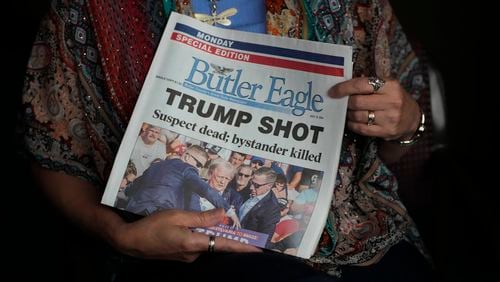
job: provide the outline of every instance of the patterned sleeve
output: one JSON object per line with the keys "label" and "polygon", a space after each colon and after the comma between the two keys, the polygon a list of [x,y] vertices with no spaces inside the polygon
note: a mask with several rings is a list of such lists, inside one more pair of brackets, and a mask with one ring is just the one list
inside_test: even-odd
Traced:
{"label": "patterned sleeve", "polygon": [[81,84],[77,63],[69,51],[72,42],[65,40],[65,20],[72,16],[63,9],[57,9],[53,5],[47,16],[43,19],[32,50],[27,69],[22,99],[23,105],[22,122],[25,148],[29,155],[43,167],[76,176],[97,184],[102,182],[96,168],[94,154],[88,132],[84,107],[81,102],[82,82]]}
{"label": "patterned sleeve", "polygon": [[431,109],[431,93],[429,85],[427,58],[422,50],[418,49],[411,45],[389,3],[387,0],[372,0],[376,3],[375,8],[379,15],[381,20],[373,27],[376,35],[375,46],[375,61],[378,67],[376,74],[382,76],[388,76],[396,78],[410,95],[416,100],[425,115],[426,130],[423,136],[417,144],[412,145],[412,149],[396,163],[390,165],[390,170],[398,177],[398,184],[400,191],[414,191],[421,190],[419,179],[425,179],[425,169],[431,156],[431,150],[434,141],[433,136],[433,119]]}
{"label": "patterned sleeve", "polygon": [[419,100],[424,92],[429,90],[426,77],[426,68],[422,60],[417,56],[401,26],[390,4],[387,0],[374,0],[379,3],[375,6],[375,13],[379,15],[373,27],[375,43],[374,50],[374,57],[376,68],[375,73],[382,77],[393,77],[399,80],[402,86],[411,94],[414,99]]}
{"label": "patterned sleeve", "polygon": [[390,3],[386,0],[356,0],[351,3],[352,15],[355,64],[354,65],[354,76],[365,76],[392,77],[398,79],[403,87],[414,97],[412,98],[419,100],[423,92],[427,91],[428,87],[427,83],[425,67],[417,56],[395,15]]}

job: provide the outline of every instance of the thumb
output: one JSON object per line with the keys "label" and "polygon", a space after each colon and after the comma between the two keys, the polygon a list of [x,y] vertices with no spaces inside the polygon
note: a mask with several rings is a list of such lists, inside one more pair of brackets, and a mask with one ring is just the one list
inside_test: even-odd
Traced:
{"label": "thumb", "polygon": [[338,84],[333,86],[327,91],[328,96],[332,98],[341,98],[349,94],[345,93],[344,93],[339,90],[339,86]]}
{"label": "thumb", "polygon": [[202,212],[189,212],[183,213],[183,218],[178,222],[183,222],[183,225],[190,227],[210,227],[222,222],[224,218],[225,214],[224,209],[221,208],[217,209],[213,209],[208,211]]}

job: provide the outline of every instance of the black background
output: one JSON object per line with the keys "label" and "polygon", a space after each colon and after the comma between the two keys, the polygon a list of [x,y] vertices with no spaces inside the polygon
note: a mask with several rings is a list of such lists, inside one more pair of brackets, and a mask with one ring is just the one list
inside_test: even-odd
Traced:
{"label": "black background", "polygon": [[[464,1],[438,1],[424,0],[418,1],[392,0],[393,7],[406,32],[424,46],[431,60],[441,72],[445,83],[447,114],[448,148],[437,153],[433,156],[429,181],[432,186],[432,203],[423,214],[418,223],[423,226],[425,240],[435,259],[439,281],[497,281],[500,235],[498,230],[500,220],[494,195],[499,186],[496,168],[498,144],[493,136],[498,124],[494,118],[497,110],[494,86],[500,84],[495,76],[493,58],[498,55],[488,52],[493,33],[486,31],[492,29],[493,18],[487,15],[488,7],[483,8]],[[60,233],[61,229],[67,228],[55,212],[46,203],[31,181],[26,166],[16,154],[14,148],[17,142],[13,136],[17,108],[19,104],[24,71],[39,20],[46,8],[48,2],[31,0],[7,4],[4,14],[2,54],[5,62],[2,77],[2,118],[8,145],[4,145],[6,156],[4,171],[4,224],[4,248],[12,250],[5,253],[10,261],[25,269],[15,274],[26,279],[68,281],[62,276],[69,272],[65,255],[68,251],[63,242],[71,241],[77,232]]]}

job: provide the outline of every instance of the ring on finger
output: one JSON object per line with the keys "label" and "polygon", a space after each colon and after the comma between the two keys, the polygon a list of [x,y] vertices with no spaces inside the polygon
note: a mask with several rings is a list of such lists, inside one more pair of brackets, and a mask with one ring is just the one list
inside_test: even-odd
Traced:
{"label": "ring on finger", "polygon": [[377,77],[369,77],[368,80],[368,84],[370,84],[373,88],[373,93],[377,93],[377,92],[385,83],[386,82],[382,79]]}
{"label": "ring on finger", "polygon": [[215,251],[215,236],[209,236],[208,251],[208,253],[214,253]]}
{"label": "ring on finger", "polygon": [[374,124],[375,120],[375,112],[370,110],[369,109],[368,114],[367,125],[370,126]]}

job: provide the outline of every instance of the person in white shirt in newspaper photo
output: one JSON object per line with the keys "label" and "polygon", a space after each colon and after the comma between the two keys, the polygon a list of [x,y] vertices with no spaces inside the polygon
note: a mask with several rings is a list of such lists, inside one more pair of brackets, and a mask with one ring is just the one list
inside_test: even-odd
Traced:
{"label": "person in white shirt in newspaper photo", "polygon": [[[235,170],[231,163],[221,158],[212,161],[208,169],[208,177],[207,184],[213,189],[233,208],[238,211],[242,203],[242,199],[239,193],[235,190],[228,187],[228,185],[233,178]],[[199,211],[206,211],[216,207],[211,202],[195,193],[192,193],[191,200],[190,210]],[[233,225],[233,222],[227,222],[228,225]],[[238,223],[235,227],[240,227]]]}
{"label": "person in white shirt in newspaper photo", "polygon": [[[52,0],[47,16],[42,20],[26,72],[21,116],[25,151],[31,157],[34,179],[57,209],[81,230],[104,242],[110,248],[86,249],[91,254],[76,256],[105,271],[91,281],[200,281],[204,280],[265,281],[367,281],[420,282],[433,280],[430,259],[416,225],[398,195],[398,181],[387,165],[398,163],[419,138],[425,139],[429,95],[425,65],[408,40],[388,0],[184,0],[74,1]],[[268,240],[279,242],[281,230],[275,230],[280,218],[280,205],[271,189],[276,178],[274,169],[263,166],[266,159],[297,165],[270,156],[280,154],[301,164],[318,165],[330,152],[325,149],[314,154],[311,148],[318,141],[339,153],[338,168],[323,172],[323,185],[332,192],[316,201],[324,201],[322,220],[311,219],[318,229],[315,237],[300,243],[308,246],[310,257],[303,259],[241,243],[237,240],[193,232],[194,227],[207,228],[224,222],[227,215],[246,228],[269,234]],[[180,150],[178,156],[165,160],[167,146],[159,140],[160,127],[170,130],[177,128],[185,135],[232,150],[263,152],[250,160],[254,172],[250,183],[251,195],[236,211],[199,176],[199,170],[206,164],[208,157],[204,149],[196,145]],[[125,211],[101,204],[108,179],[117,179],[117,191],[128,159],[133,160],[138,176],[126,189],[131,193],[125,210],[145,217],[131,219]],[[215,94],[204,100],[174,89],[161,89],[149,94],[158,101],[139,123],[132,118],[141,89],[150,85],[148,81],[159,82]],[[313,65],[327,90],[312,94],[313,82],[289,77],[285,86],[285,76],[309,71],[300,68]],[[262,82],[244,76],[248,68],[254,73],[272,71],[273,89],[267,102],[257,101],[265,91]],[[118,164],[122,169],[119,175],[110,172],[119,150],[131,148],[134,144],[121,142],[124,138],[137,140],[135,154]],[[173,68],[177,74],[195,64],[189,80],[171,80],[155,69],[148,74],[151,66]],[[185,211],[193,193],[208,200],[216,208],[208,211]],[[347,122],[320,118],[332,114],[320,106],[344,101],[343,116]],[[310,121],[316,117],[316,122],[339,127],[338,142],[324,138],[323,132]],[[161,38],[169,19],[182,19],[189,24],[173,22],[178,37]],[[180,56],[194,49],[213,59],[215,64],[193,57],[178,63]],[[183,37],[180,52],[173,54],[158,45]],[[295,46],[321,46],[322,50],[345,52],[339,58]],[[223,106],[238,100],[255,107],[252,113],[242,112],[243,105]],[[226,35],[219,37],[196,31],[206,29]],[[186,116],[177,116],[170,111],[160,111],[169,104],[170,108]],[[305,194],[294,199],[297,204],[308,202]],[[326,72],[349,70],[349,77]],[[248,135],[243,139],[231,134],[233,129]],[[340,63],[319,59],[324,57],[342,59]],[[304,88],[291,90],[286,86],[294,83]],[[246,52],[227,52],[241,46]],[[217,61],[232,60],[232,65],[223,65]],[[142,121],[151,124],[139,132]],[[265,39],[269,42],[252,42],[251,38]],[[90,265],[78,268],[90,273]],[[288,124],[284,114],[294,118]],[[161,62],[152,58],[161,53]],[[270,141],[267,150],[260,146]],[[51,54],[40,59],[38,54]]]}
{"label": "person in white shirt in newspaper photo", "polygon": [[135,166],[137,172],[136,176],[142,175],[144,171],[148,168],[155,159],[165,159],[167,153],[165,144],[160,141],[161,129],[158,127],[149,124],[145,124],[141,133],[137,140],[133,154],[131,160]]}

